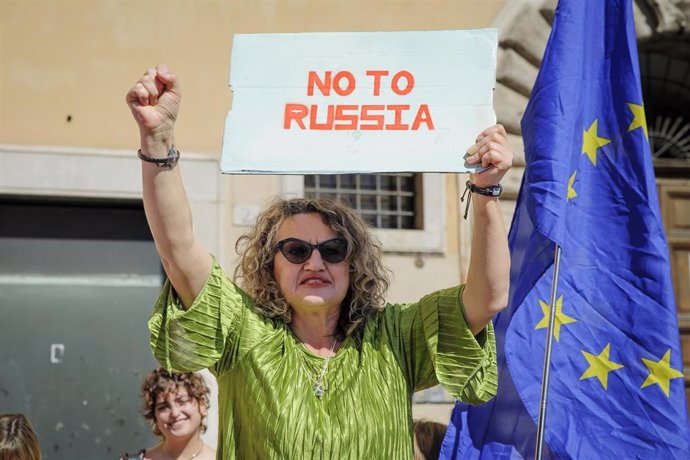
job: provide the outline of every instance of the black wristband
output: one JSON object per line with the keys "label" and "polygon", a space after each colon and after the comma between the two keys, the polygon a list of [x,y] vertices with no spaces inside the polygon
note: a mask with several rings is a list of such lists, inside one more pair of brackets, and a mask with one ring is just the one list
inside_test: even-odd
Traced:
{"label": "black wristband", "polygon": [[468,196],[468,199],[464,214],[464,219],[467,219],[467,217],[471,200],[471,194],[476,193],[480,194],[484,196],[496,197],[500,196],[503,190],[502,186],[498,184],[485,187],[479,187],[475,185],[468,180],[466,183],[466,187],[461,197],[461,202],[463,202],[466,195]]}
{"label": "black wristband", "polygon": [[502,186],[500,184],[492,185],[485,187],[478,187],[467,180],[467,186],[470,192],[480,194],[486,196],[496,197],[500,196],[503,190]]}
{"label": "black wristband", "polygon": [[169,149],[167,158],[154,158],[146,155],[142,153],[140,148],[137,153],[139,159],[143,161],[156,164],[159,167],[169,170],[173,169],[178,162],[180,157],[180,152],[176,149],[174,145],[171,145],[170,149]]}

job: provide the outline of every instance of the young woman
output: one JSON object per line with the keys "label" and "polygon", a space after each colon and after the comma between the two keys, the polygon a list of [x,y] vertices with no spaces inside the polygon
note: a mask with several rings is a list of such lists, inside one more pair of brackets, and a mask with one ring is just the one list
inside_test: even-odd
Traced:
{"label": "young woman", "polygon": [[146,377],[142,386],[141,395],[144,402],[144,417],[150,421],[153,433],[161,438],[161,443],[143,450],[134,455],[124,454],[120,460],[136,459],[147,460],[215,460],[215,450],[204,443],[200,436],[206,429],[204,422],[209,406],[209,390],[201,376],[190,372],[184,373],[169,372],[161,367],[154,370]]}

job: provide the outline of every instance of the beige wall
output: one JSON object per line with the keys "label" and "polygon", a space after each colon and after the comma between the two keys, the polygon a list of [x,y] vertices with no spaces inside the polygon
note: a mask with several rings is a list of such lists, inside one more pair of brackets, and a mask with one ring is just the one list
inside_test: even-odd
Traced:
{"label": "beige wall", "polygon": [[247,0],[243,1],[175,0],[1,0],[0,5],[1,62],[0,91],[0,143],[86,146],[116,148],[134,148],[137,143],[136,131],[123,101],[126,90],[146,68],[159,62],[167,62],[182,78],[185,99],[177,136],[182,149],[219,153],[224,117],[230,106],[231,93],[227,85],[230,48],[233,33],[323,31],[412,30],[484,27],[488,25],[504,2],[496,0],[417,1],[333,0]]}

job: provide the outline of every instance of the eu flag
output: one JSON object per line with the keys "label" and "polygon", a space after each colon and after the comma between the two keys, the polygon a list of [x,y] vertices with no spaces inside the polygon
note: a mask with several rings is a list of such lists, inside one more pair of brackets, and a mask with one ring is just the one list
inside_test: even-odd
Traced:
{"label": "eu flag", "polygon": [[653,459],[690,459],[690,439],[676,315],[667,246],[661,222],[642,98],[631,0],[560,0],[545,55],[522,122],[527,164],[509,237],[512,256],[511,289],[508,309],[496,316],[495,326],[499,351],[499,385],[497,398],[479,407],[456,407],[443,445],[441,458],[486,459],[534,458],[535,446],[555,244],[562,248],[556,306],[548,406],[545,427],[545,458],[576,459],[620,458]]}

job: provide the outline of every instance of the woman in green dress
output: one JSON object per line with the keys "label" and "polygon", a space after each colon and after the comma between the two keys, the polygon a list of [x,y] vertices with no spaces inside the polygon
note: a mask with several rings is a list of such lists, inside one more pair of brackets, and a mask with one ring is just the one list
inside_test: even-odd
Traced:
{"label": "woman in green dress", "polygon": [[275,200],[258,217],[256,226],[238,241],[241,260],[233,283],[193,235],[191,213],[181,178],[174,141],[174,126],[181,99],[180,83],[165,65],[149,69],[127,93],[127,102],[140,129],[145,212],[168,278],[149,322],[152,350],[161,364],[172,371],[194,371],[207,367],[217,378],[219,390],[219,424],[218,459],[413,459],[411,400],[414,392],[440,383],[454,398],[478,405],[494,396],[497,384],[495,344],[490,318],[504,307],[508,297],[509,257],[505,229],[497,196],[498,184],[513,162],[504,127],[496,125],[483,131],[468,152],[467,162],[491,167],[472,177],[473,237],[467,284],[434,292],[413,303],[401,305],[383,304],[388,278],[381,262],[381,248],[360,218],[348,208],[328,200]]}

